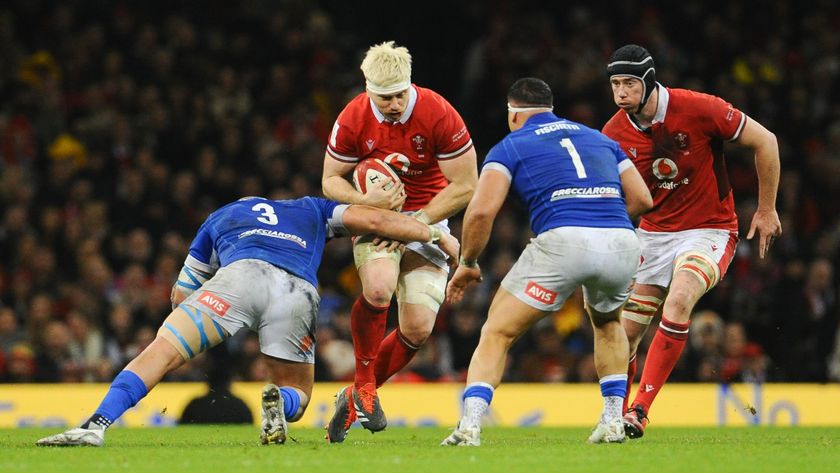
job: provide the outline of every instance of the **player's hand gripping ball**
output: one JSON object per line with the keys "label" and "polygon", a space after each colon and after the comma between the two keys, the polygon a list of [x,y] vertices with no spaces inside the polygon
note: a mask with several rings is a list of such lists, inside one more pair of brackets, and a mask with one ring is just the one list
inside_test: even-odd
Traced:
{"label": "player's hand gripping ball", "polygon": [[367,194],[374,189],[379,189],[376,196],[371,196],[372,200],[371,205],[383,208],[389,208],[400,211],[406,197],[403,190],[396,196],[392,190],[397,184],[402,189],[400,178],[393,168],[380,159],[372,158],[361,161],[355,168],[353,174],[353,179],[356,189],[363,194]]}
{"label": "player's hand gripping ball", "polygon": [[371,186],[380,185],[384,182],[389,183],[385,185],[384,190],[389,190],[401,180],[397,173],[390,166],[380,159],[374,158],[370,158],[362,161],[354,168],[353,177],[354,184],[357,190],[362,193],[367,193]]}

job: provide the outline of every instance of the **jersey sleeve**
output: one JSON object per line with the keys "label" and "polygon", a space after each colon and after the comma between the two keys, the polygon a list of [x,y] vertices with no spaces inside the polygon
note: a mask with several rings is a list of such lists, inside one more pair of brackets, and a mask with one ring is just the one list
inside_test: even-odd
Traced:
{"label": "jersey sleeve", "polygon": [[356,144],[354,127],[350,124],[348,108],[345,108],[339,115],[335,122],[328,141],[327,152],[331,157],[339,161],[347,163],[355,163],[359,161],[359,153]]}
{"label": "jersey sleeve", "polygon": [[494,146],[488,153],[482,166],[482,173],[488,170],[493,170],[498,171],[506,175],[509,180],[513,181],[513,176],[516,170],[516,166],[515,161],[511,158],[508,147],[510,146],[508,140],[503,140],[503,141]]}
{"label": "jersey sleeve", "polygon": [[327,238],[331,238],[344,236],[348,236],[352,233],[344,226],[343,219],[344,213],[349,206],[348,204],[344,204],[327,199],[319,198],[311,198],[312,201],[326,219]]}
{"label": "jersey sleeve", "polygon": [[218,257],[214,249],[213,241],[208,223],[206,221],[200,228],[191,244],[185,265],[207,274],[213,274],[218,270],[219,266]]}
{"label": "jersey sleeve", "polygon": [[436,142],[441,144],[438,150],[436,150],[436,156],[438,160],[447,160],[456,158],[462,155],[472,148],[473,144],[468,130],[461,116],[449,102],[441,98],[443,105],[444,113],[443,117],[436,125],[434,130]]}
{"label": "jersey sleeve", "polygon": [[620,174],[629,168],[634,166],[632,162],[617,142],[610,140],[614,155],[616,159],[618,172]]}
{"label": "jersey sleeve", "polygon": [[703,109],[699,115],[703,121],[709,135],[721,138],[726,141],[734,141],[738,139],[746,122],[746,115],[729,103],[722,99],[714,96],[710,96],[703,104]]}

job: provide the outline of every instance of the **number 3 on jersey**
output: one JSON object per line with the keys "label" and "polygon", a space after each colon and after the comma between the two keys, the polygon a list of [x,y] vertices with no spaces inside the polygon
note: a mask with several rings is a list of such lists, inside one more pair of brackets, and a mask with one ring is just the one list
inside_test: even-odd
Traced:
{"label": "number 3 on jersey", "polygon": [[255,205],[250,209],[257,212],[261,212],[261,216],[256,219],[263,223],[270,225],[276,225],[278,222],[278,218],[272,206],[266,203],[259,203]]}
{"label": "number 3 on jersey", "polygon": [[577,172],[578,178],[583,179],[587,177],[587,175],[580,156],[572,142],[569,138],[563,138],[560,142],[561,146],[566,149],[571,157],[574,166]]}

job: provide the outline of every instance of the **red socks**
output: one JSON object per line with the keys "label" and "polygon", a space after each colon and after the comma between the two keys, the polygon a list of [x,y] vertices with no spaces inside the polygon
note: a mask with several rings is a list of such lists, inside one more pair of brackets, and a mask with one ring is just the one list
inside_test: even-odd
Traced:
{"label": "red socks", "polygon": [[389,333],[384,339],[379,347],[379,351],[376,357],[375,368],[375,376],[377,388],[381,386],[393,375],[399,371],[408,364],[417,352],[419,348],[411,345],[406,341],[398,328]]}
{"label": "red socks", "polygon": [[636,397],[634,398],[633,405],[641,405],[645,408],[645,412],[649,411],[651,405],[656,396],[665,383],[677,362],[685,346],[688,335],[689,323],[682,324],[669,321],[663,317],[649,348]]}
{"label": "red socks", "polygon": [[413,346],[405,340],[398,328],[383,339],[385,332],[389,306],[381,307],[374,306],[361,295],[354,304],[351,310],[351,326],[356,364],[354,386],[360,388],[366,384],[374,383],[379,387],[393,375],[399,371],[409,363],[419,349]]}
{"label": "red socks", "polygon": [[351,328],[356,362],[354,384],[357,387],[376,382],[374,368],[378,349],[385,333],[389,305],[382,307],[376,307],[366,300],[361,294],[352,307],[351,312]]}
{"label": "red socks", "polygon": [[637,356],[635,353],[629,361],[627,373],[628,375],[627,380],[626,393],[623,401],[622,414],[627,413],[628,411],[629,396],[630,396],[632,386],[637,370]]}

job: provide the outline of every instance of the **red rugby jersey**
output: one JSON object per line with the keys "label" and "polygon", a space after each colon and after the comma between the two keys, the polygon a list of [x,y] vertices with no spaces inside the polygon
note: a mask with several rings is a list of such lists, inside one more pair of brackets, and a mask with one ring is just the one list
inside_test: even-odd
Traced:
{"label": "red rugby jersey", "polygon": [[399,174],[404,183],[407,196],[403,209],[409,211],[421,209],[448,184],[437,162],[457,158],[473,147],[472,140],[462,118],[447,100],[432,90],[412,85],[406,110],[398,122],[389,122],[376,108],[366,93],[359,94],[345,107],[336,120],[328,143],[327,152],[333,158],[343,162],[354,163],[366,158],[379,158],[390,164]]}
{"label": "red rugby jersey", "polygon": [[738,227],[733,198],[723,153],[723,142],[736,140],[742,131],[747,118],[742,112],[718,97],[683,89],[672,89],[658,85],[659,99],[653,125],[647,130],[641,130],[625,111],[620,110],[604,125],[603,132],[618,142],[636,166],[649,188],[653,198],[654,208],[642,216],[640,228],[650,231],[672,232],[700,228],[714,228],[736,231]]}

